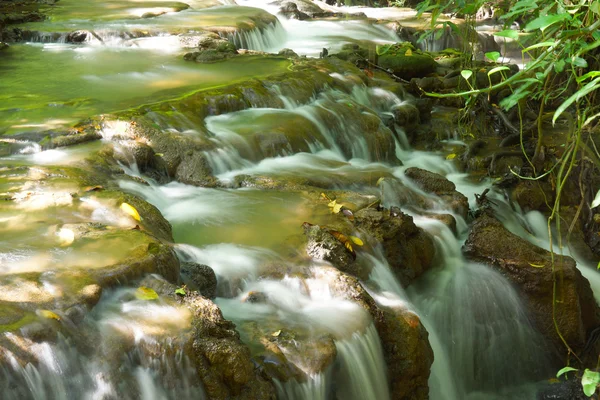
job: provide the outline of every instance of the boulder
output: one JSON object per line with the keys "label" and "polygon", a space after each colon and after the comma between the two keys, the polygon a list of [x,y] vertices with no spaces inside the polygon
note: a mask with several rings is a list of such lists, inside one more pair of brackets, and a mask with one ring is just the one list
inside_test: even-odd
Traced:
{"label": "boulder", "polygon": [[190,287],[199,291],[203,296],[211,299],[216,296],[217,288],[217,278],[213,269],[208,266],[191,262],[183,262],[180,266],[181,275],[185,283]]}
{"label": "boulder", "polygon": [[386,209],[380,211],[372,208],[365,208],[355,213],[355,226],[382,244],[385,255],[394,274],[405,287],[421,275],[432,266],[435,252],[433,239],[424,231],[415,225],[412,217],[399,211],[392,212]]}
{"label": "boulder", "polygon": [[386,53],[378,57],[378,66],[386,70],[390,70],[396,75],[405,80],[410,80],[413,78],[421,78],[435,72],[438,66],[434,59],[428,55],[422,54],[413,54],[409,56],[402,54],[390,54]]}
{"label": "boulder", "polygon": [[406,399],[422,400],[427,399],[429,394],[428,381],[431,365],[433,361],[433,352],[428,340],[428,334],[417,315],[404,306],[385,307],[377,304],[362,286],[358,280],[331,267],[322,267],[315,272],[316,278],[325,280],[329,285],[332,295],[354,302],[369,312],[373,320],[381,341],[383,352],[388,370],[388,380],[390,384],[390,398],[395,400]]}
{"label": "boulder", "polygon": [[241,340],[235,324],[225,319],[217,305],[210,300],[194,292],[189,292],[183,297],[175,294],[176,286],[156,277],[148,277],[141,283],[145,286],[153,289],[160,295],[182,303],[190,312],[192,316],[191,325],[191,352],[190,357],[194,362],[208,398],[212,400],[275,400],[275,389],[272,382],[264,378],[254,364],[249,349]]}
{"label": "boulder", "polygon": [[279,13],[283,15],[287,18],[292,19],[305,20],[310,18],[309,15],[299,10],[297,4],[292,2],[284,2],[280,8]]}
{"label": "boulder", "polygon": [[[475,261],[491,265],[497,269],[517,287],[523,298],[533,320],[542,334],[553,342],[557,349],[565,350],[562,341],[557,332],[556,327],[568,345],[577,352],[583,349],[592,330],[600,325],[600,310],[595,302],[589,282],[579,272],[573,259],[550,253],[509,232],[500,222],[489,214],[485,213],[475,221],[464,247],[464,251],[467,257]],[[553,307],[554,295],[557,300]],[[557,320],[553,322],[553,313]]]}
{"label": "boulder", "polygon": [[450,209],[466,219],[469,209],[469,203],[467,197],[457,191],[454,183],[439,174],[435,173],[415,167],[412,167],[405,170],[405,176],[417,184],[419,188],[428,193],[434,194],[447,204]]}

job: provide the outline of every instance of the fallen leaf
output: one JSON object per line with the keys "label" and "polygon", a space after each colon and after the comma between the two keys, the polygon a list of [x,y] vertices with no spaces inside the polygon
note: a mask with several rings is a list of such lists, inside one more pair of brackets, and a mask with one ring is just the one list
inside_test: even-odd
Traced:
{"label": "fallen leaf", "polygon": [[530,266],[537,268],[542,268],[546,265],[542,264],[539,264],[529,263]]}
{"label": "fallen leaf", "polygon": [[413,54],[411,49],[410,48],[406,50],[405,55],[406,56],[412,56]]}
{"label": "fallen leaf", "polygon": [[135,293],[135,297],[139,300],[153,300],[158,299],[158,295],[153,289],[146,287],[142,286],[137,289]]}
{"label": "fallen leaf", "polygon": [[104,187],[100,185],[95,185],[97,186],[89,186],[84,188],[85,193],[86,192],[99,191],[104,190]]}
{"label": "fallen leaf", "polygon": [[456,154],[452,153],[450,155],[449,153],[446,157],[447,160],[451,160],[455,158],[456,158]]}
{"label": "fallen leaf", "polygon": [[364,243],[360,238],[353,236],[348,236],[351,241],[355,244],[359,246],[363,246],[364,244]]}
{"label": "fallen leaf", "polygon": [[60,316],[53,312],[49,310],[37,310],[36,313],[38,315],[41,317],[48,319],[53,319],[59,321],[61,320]]}
{"label": "fallen leaf", "polygon": [[173,292],[176,294],[181,296],[185,296],[186,294],[186,292],[184,288],[178,288]]}
{"label": "fallen leaf", "polygon": [[278,337],[281,333],[283,331],[279,330],[277,331],[272,333],[271,336],[276,337]]}
{"label": "fallen leaf", "polygon": [[322,198],[330,202],[331,202],[331,199],[324,193],[322,193],[320,194]]}
{"label": "fallen leaf", "polygon": [[125,203],[122,203],[120,207],[122,211],[129,215],[136,220],[140,222],[141,218],[138,212],[134,207],[129,204],[124,202]]}

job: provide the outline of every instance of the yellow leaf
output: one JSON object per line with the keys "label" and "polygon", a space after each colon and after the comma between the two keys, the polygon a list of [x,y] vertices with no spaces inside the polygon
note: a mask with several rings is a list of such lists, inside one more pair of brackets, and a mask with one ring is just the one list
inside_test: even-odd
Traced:
{"label": "yellow leaf", "polygon": [[354,254],[354,250],[350,241],[346,241],[345,243],[344,241],[344,246],[352,253]]}
{"label": "yellow leaf", "polygon": [[383,182],[385,178],[384,177],[380,177],[382,178],[379,178],[376,184],[376,186],[378,186]]}
{"label": "yellow leaf", "polygon": [[58,321],[62,320],[61,319],[57,314],[49,310],[37,310],[36,313],[38,315],[41,317],[49,319],[54,319]]}
{"label": "yellow leaf", "polygon": [[75,233],[72,230],[64,228],[62,228],[56,233],[59,238],[60,244],[63,247],[71,245],[74,241],[75,237]]}
{"label": "yellow leaf", "polygon": [[279,330],[275,332],[273,332],[271,336],[276,337],[278,337],[281,333],[283,331]]}
{"label": "yellow leaf", "polygon": [[331,202],[331,199],[324,193],[322,193],[320,194],[322,198],[330,202]]}
{"label": "yellow leaf", "polygon": [[336,206],[337,204],[336,200],[332,200],[334,201],[330,201],[330,203],[328,203],[328,207],[332,208]]}
{"label": "yellow leaf", "polygon": [[135,297],[139,300],[153,300],[158,299],[158,295],[153,289],[146,287],[141,286],[137,289],[135,293]]}
{"label": "yellow leaf", "polygon": [[122,211],[129,215],[136,220],[140,222],[141,218],[138,212],[134,207],[129,204],[124,202],[125,203],[122,203],[120,207]]}
{"label": "yellow leaf", "polygon": [[535,268],[542,268],[546,265],[542,264],[539,264],[529,263],[529,265]]}
{"label": "yellow leaf", "polygon": [[353,236],[349,235],[348,238],[355,244],[359,246],[363,246],[364,244],[364,243],[360,238]]}
{"label": "yellow leaf", "polygon": [[446,157],[447,160],[451,160],[455,158],[456,158],[456,154],[452,153],[450,155],[449,153]]}
{"label": "yellow leaf", "polygon": [[411,49],[410,48],[406,50],[405,55],[406,56],[412,56],[413,54]]}
{"label": "yellow leaf", "polygon": [[159,157],[163,157],[165,155],[162,153],[155,153],[155,155]]}
{"label": "yellow leaf", "polygon": [[342,204],[336,204],[332,209],[333,213],[335,213],[336,214],[340,212],[343,206]]}

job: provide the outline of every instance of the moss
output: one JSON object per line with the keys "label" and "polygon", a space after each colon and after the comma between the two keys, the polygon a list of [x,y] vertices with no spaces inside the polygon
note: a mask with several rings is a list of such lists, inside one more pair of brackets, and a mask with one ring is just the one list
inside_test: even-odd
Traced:
{"label": "moss", "polygon": [[24,326],[33,322],[37,320],[38,317],[34,313],[25,311],[17,307],[12,305],[2,304],[0,307],[0,332],[15,332]]}

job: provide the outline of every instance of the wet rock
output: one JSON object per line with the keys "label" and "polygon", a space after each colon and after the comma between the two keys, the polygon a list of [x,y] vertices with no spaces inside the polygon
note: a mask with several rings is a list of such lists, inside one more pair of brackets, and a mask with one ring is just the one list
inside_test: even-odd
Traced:
{"label": "wet rock", "polygon": [[316,260],[327,261],[340,270],[363,279],[367,279],[370,271],[361,269],[356,260],[356,255],[347,248],[342,241],[336,239],[329,229],[314,225],[304,224],[303,227],[307,240],[306,251],[309,256]]}
{"label": "wet rock", "polygon": [[381,341],[384,355],[388,370],[388,380],[390,384],[390,399],[406,399],[423,400],[428,398],[428,381],[431,365],[433,361],[433,352],[428,340],[428,334],[417,315],[404,306],[398,305],[391,307],[385,307],[376,304],[372,297],[367,293],[356,278],[347,275],[331,267],[324,267],[317,270],[315,274],[318,279],[323,279],[328,283],[333,295],[356,303],[369,312],[373,320]]}
{"label": "wet rock", "polygon": [[585,400],[590,399],[583,392],[580,378],[574,377],[568,380],[551,383],[547,383],[537,392],[536,400]]}
{"label": "wet rock", "polygon": [[319,16],[323,14],[324,10],[320,8],[317,4],[309,0],[287,0],[285,1],[274,2],[274,4],[279,4],[283,9],[284,5],[286,7],[293,8],[290,4],[294,4],[296,10],[302,13],[307,15],[312,18],[313,17]]}
{"label": "wet rock", "polygon": [[180,269],[183,280],[190,287],[199,291],[203,296],[211,299],[216,296],[217,286],[217,278],[213,269],[206,265],[203,265],[191,262],[185,262],[180,265]]}
{"label": "wet rock", "polygon": [[414,167],[410,167],[405,171],[405,175],[419,186],[423,191],[434,194],[442,199],[446,203],[448,204],[449,208],[466,219],[469,208],[468,199],[462,194],[457,191],[455,185],[450,181],[441,175],[429,171]]}
{"label": "wet rock", "polygon": [[311,17],[309,15],[299,10],[297,4],[292,2],[284,2],[280,8],[279,13],[290,19],[294,19],[303,20],[309,19]]}
{"label": "wet rock", "polygon": [[432,266],[435,250],[432,238],[425,232],[414,224],[412,217],[399,211],[392,213],[386,209],[381,211],[371,208],[365,208],[355,213],[355,224],[358,229],[363,230],[382,244],[386,258],[393,272],[404,286],[408,285]]}
{"label": "wet rock", "polygon": [[436,71],[438,64],[430,56],[422,54],[412,54],[410,57],[403,54],[386,54],[381,55],[378,59],[378,66],[386,70],[391,70],[396,75],[406,80],[423,77]]}
{"label": "wet rock", "polygon": [[514,189],[511,195],[512,199],[520,205],[523,210],[527,211],[534,210],[545,211],[549,210],[548,205],[554,203],[554,192],[549,183],[542,181],[521,180]]}
{"label": "wet rock", "polygon": [[78,30],[69,33],[66,38],[67,43],[76,43],[78,44],[83,43],[87,40],[89,33],[88,31],[82,30]]}
{"label": "wet rock", "polygon": [[286,48],[284,48],[278,52],[278,55],[290,58],[297,58],[299,57],[297,53],[295,53],[292,49]]}
{"label": "wet rock", "polygon": [[[518,288],[528,307],[533,320],[542,334],[553,342],[557,349],[565,350],[557,333],[552,316],[554,311],[557,326],[566,342],[577,352],[585,346],[589,333],[600,324],[600,311],[594,299],[589,283],[577,269],[574,260],[569,257],[553,256],[549,252],[534,245],[506,230],[502,224],[492,216],[485,214],[476,220],[464,247],[464,252],[470,259],[494,266]],[[555,294],[558,301],[553,308],[553,288],[556,284]],[[554,269],[552,265],[552,257],[554,257]]]}
{"label": "wet rock", "polygon": [[406,102],[399,105],[394,106],[391,111],[392,111],[394,118],[396,124],[408,130],[414,129],[420,122],[420,114],[418,108],[414,105]]}
{"label": "wet rock", "polygon": [[253,364],[250,351],[242,342],[234,324],[224,318],[218,306],[208,299],[195,293],[187,293],[182,299],[174,293],[176,286],[157,278],[143,280],[144,285],[153,289],[159,294],[181,302],[192,313],[192,350],[191,359],[194,361],[208,398],[219,400],[231,399],[242,400],[275,400],[275,390],[273,384],[264,378]]}
{"label": "wet rock", "polygon": [[202,34],[196,35],[189,34],[180,37],[180,42],[187,47],[195,47],[198,51],[184,54],[184,59],[188,61],[194,61],[200,63],[209,63],[224,60],[230,58],[238,53],[235,45],[229,41],[220,37],[218,34],[211,32],[203,32]]}

